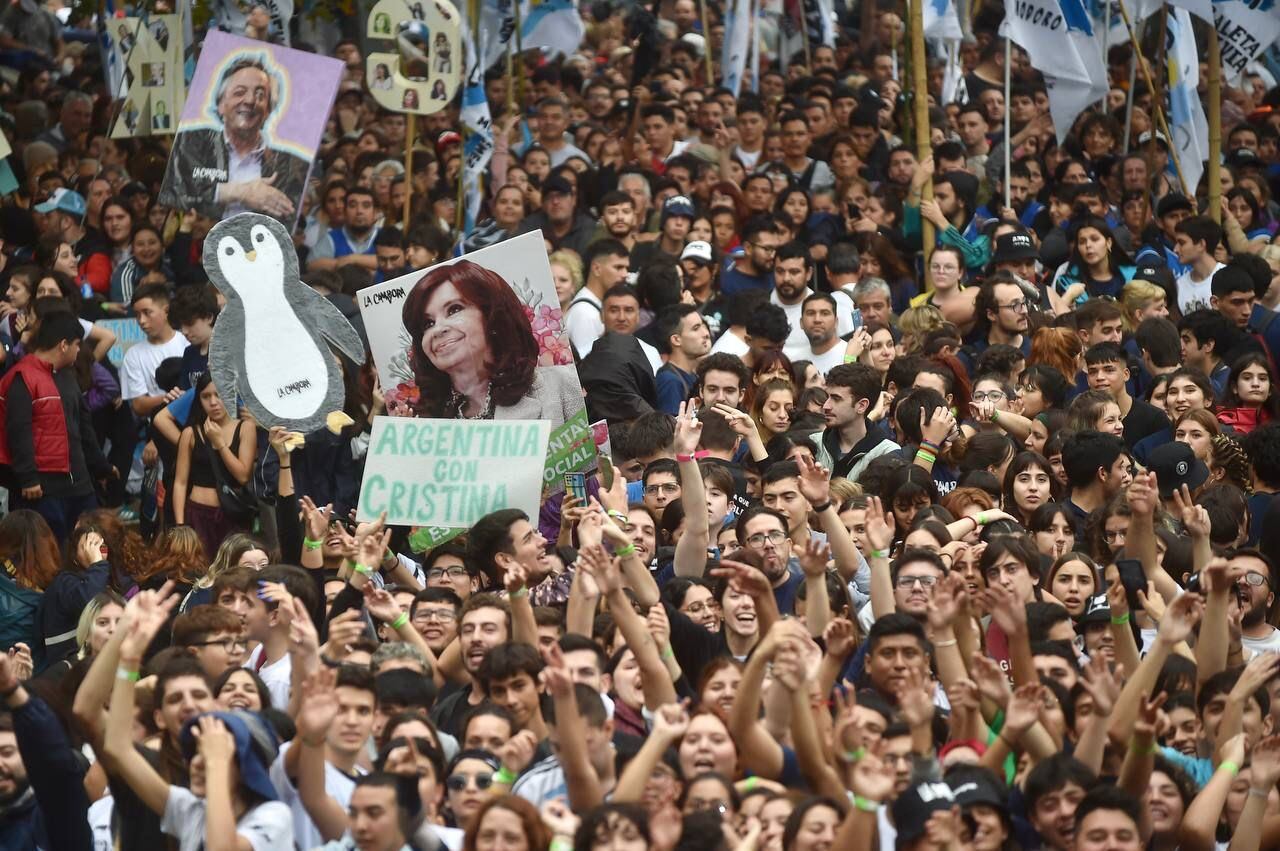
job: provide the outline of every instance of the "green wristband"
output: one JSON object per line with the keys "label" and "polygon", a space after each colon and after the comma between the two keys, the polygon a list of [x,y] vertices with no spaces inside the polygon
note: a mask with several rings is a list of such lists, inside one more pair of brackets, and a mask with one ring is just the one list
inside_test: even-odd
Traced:
{"label": "green wristband", "polygon": [[494,782],[507,786],[511,786],[517,780],[517,774],[510,772],[505,766],[501,766],[498,771],[494,773],[493,778]]}
{"label": "green wristband", "polygon": [[888,549],[880,550],[871,549],[870,554],[871,558],[876,559],[888,559],[890,552]]}
{"label": "green wristband", "polygon": [[513,599],[523,598],[528,596],[528,588],[522,586],[514,591],[509,592],[509,597]]}
{"label": "green wristband", "polygon": [[1239,775],[1240,767],[1236,762],[1229,760],[1225,760],[1218,764],[1218,769],[1225,769],[1229,771],[1233,778]]}
{"label": "green wristband", "polygon": [[631,543],[614,551],[614,555],[620,558],[622,558],[636,554],[637,549],[635,543]]}
{"label": "green wristband", "polygon": [[853,803],[856,809],[866,812],[873,813],[878,811],[880,805],[879,802],[855,794],[853,797]]}
{"label": "green wristband", "polygon": [[670,659],[674,657],[674,651],[671,645],[667,645],[660,654],[660,658],[665,661]]}
{"label": "green wristband", "polygon": [[852,764],[858,762],[868,754],[864,746],[853,750],[846,751],[841,755],[845,762]]}
{"label": "green wristband", "polygon": [[399,630],[409,623],[409,617],[408,613],[402,611],[400,615],[396,619],[392,621],[390,625],[393,630]]}
{"label": "green wristband", "polygon": [[353,562],[352,567],[353,571],[370,578],[374,573],[373,569],[366,565]]}
{"label": "green wristband", "polygon": [[1116,616],[1111,616],[1110,620],[1112,625],[1127,625],[1130,621],[1130,616],[1127,612],[1122,615]]}
{"label": "green wristband", "polygon": [[323,546],[323,541],[310,539],[309,537],[304,537],[303,545],[305,550],[312,551],[319,549]]}

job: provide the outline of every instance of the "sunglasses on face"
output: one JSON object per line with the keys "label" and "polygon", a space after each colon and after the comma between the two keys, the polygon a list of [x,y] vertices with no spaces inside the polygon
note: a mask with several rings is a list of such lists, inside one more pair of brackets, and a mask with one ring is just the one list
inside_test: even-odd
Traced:
{"label": "sunglasses on face", "polygon": [[468,774],[460,773],[449,776],[446,780],[447,789],[454,792],[461,792],[466,789],[470,781],[474,780],[476,788],[481,791],[487,791],[493,783],[493,772],[485,773]]}

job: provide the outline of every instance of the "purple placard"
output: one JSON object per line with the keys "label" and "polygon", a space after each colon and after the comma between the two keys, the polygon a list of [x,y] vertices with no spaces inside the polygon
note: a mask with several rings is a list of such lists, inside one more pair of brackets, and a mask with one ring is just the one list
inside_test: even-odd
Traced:
{"label": "purple placard", "polygon": [[[179,209],[195,209],[217,220],[242,211],[266,212],[291,227],[296,220],[311,165],[322,137],[344,67],[340,60],[214,31],[205,39],[188,93],[159,199],[162,204]],[[239,139],[243,145],[240,157],[228,140]],[[221,106],[217,100],[220,87],[224,96]],[[231,120],[231,133],[223,116]]]}

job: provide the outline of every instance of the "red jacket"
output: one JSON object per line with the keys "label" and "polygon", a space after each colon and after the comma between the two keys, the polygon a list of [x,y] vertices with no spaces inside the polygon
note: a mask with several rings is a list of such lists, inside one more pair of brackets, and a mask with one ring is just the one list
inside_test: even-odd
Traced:
{"label": "red jacket", "polygon": [[1220,410],[1216,416],[1220,422],[1226,425],[1231,426],[1237,435],[1243,436],[1248,434],[1256,428],[1270,421],[1270,414],[1265,410],[1242,407]]}
{"label": "red jacket", "polygon": [[65,415],[61,398],[50,365],[33,354],[21,359],[0,381],[0,423],[5,424],[0,430],[0,465],[12,465],[8,434],[8,408],[9,390],[14,381],[21,378],[32,398],[32,420],[29,425],[34,443],[36,470],[42,473],[70,473],[70,449]]}

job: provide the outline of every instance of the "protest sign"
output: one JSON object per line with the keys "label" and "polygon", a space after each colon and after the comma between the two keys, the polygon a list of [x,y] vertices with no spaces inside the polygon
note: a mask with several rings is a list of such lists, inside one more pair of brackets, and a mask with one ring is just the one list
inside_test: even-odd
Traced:
{"label": "protest sign", "polygon": [[99,320],[95,324],[99,327],[116,335],[116,341],[109,351],[107,356],[110,363],[118,368],[122,365],[125,354],[133,345],[144,341],[146,337],[137,320],[133,318],[119,318],[115,319]]}
{"label": "protest sign", "polygon": [[463,57],[459,13],[448,0],[380,0],[372,8],[367,19],[367,40],[366,78],[370,93],[381,106],[390,111],[427,115],[442,109],[452,100],[461,79]]}
{"label": "protest sign", "polygon": [[144,137],[154,135],[171,135],[175,132],[177,111],[181,108],[185,91],[182,67],[183,48],[178,15],[152,15],[145,18],[120,18],[112,36],[115,55],[121,59],[124,70],[122,90],[116,94],[123,100],[111,134],[112,138]]}
{"label": "protest sign", "polygon": [[[357,298],[390,415],[405,417],[512,419],[548,419],[551,425],[545,483],[549,492],[562,488],[564,471],[589,471],[595,467],[595,450],[541,232],[535,231],[360,291]],[[481,391],[472,382],[475,374],[487,383],[490,375],[499,376]],[[454,303],[462,308],[437,322],[435,316]]]}
{"label": "protest sign", "polygon": [[373,520],[386,511],[388,524],[457,528],[469,527],[486,514],[505,508],[517,508],[536,518],[541,500],[541,479],[537,462],[547,454],[549,423],[544,420],[432,420],[379,416],[374,419],[357,512],[358,521]]}
{"label": "protest sign", "polygon": [[214,329],[209,351],[209,370],[224,399],[235,394],[262,427],[281,426],[306,433],[324,426],[329,415],[342,410],[345,398],[342,374],[330,348],[336,348],[358,365],[364,362],[363,341],[341,312],[327,299],[299,280],[297,255],[289,231],[272,217],[244,212],[215,225],[204,241],[203,265],[210,280],[228,301]]}
{"label": "protest sign", "polygon": [[246,34],[250,27],[257,28],[267,40],[290,46],[290,22],[294,14],[294,3],[290,0],[219,0],[212,4],[214,22],[218,29],[235,34]]}
{"label": "protest sign", "polygon": [[1219,35],[1221,57],[1226,81],[1235,82],[1240,78],[1248,64],[1261,56],[1264,51],[1280,37],[1280,9],[1275,8],[1275,0],[1214,0],[1212,7],[1214,23]]}
{"label": "protest sign", "polygon": [[194,209],[216,220],[246,211],[266,213],[291,227],[297,219],[310,170],[344,66],[339,60],[212,31],[205,40],[178,129],[159,196],[160,203],[179,210]]}

